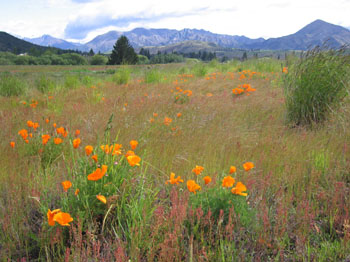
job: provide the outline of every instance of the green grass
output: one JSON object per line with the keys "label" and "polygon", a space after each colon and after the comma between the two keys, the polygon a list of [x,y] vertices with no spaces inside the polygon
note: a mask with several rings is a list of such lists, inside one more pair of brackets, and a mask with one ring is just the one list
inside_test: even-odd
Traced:
{"label": "green grass", "polygon": [[[337,114],[331,114],[318,129],[290,128],[285,124],[285,103],[284,90],[274,83],[280,81],[282,73],[272,73],[272,65],[280,67],[280,61],[250,60],[243,62],[200,64],[195,63],[155,66],[128,66],[129,76],[128,85],[122,86],[111,80],[107,70],[121,71],[119,67],[51,67],[19,67],[12,73],[18,80],[28,82],[25,94],[11,97],[0,96],[2,131],[0,135],[0,226],[1,260],[76,261],[86,260],[107,261],[220,261],[281,261],[313,261],[346,260],[349,253],[349,158],[350,125],[346,120],[350,115],[350,101],[344,100]],[[222,178],[228,175],[231,164],[238,168],[233,177],[247,186],[248,197],[234,195],[222,187]],[[46,214],[48,209],[58,208],[74,217],[70,227],[48,226]],[[140,166],[130,167],[124,153],[131,149],[130,140],[136,140],[140,143],[134,151],[141,159]],[[58,84],[50,93],[39,92],[34,83],[42,75]],[[242,84],[249,84],[257,90],[250,95],[232,96],[232,89]],[[97,181],[89,181],[86,177],[103,164],[108,166],[107,175]],[[122,155],[104,154],[100,145],[122,144]],[[176,87],[193,92],[185,103],[177,103],[174,99]],[[52,139],[59,136],[53,126],[67,128],[68,134],[61,145],[55,145]],[[260,76],[240,80],[238,71],[259,69]],[[195,194],[188,191],[186,184],[187,180],[194,180],[203,188]],[[17,133],[25,127],[34,135],[27,145]],[[172,171],[185,181],[177,185],[165,184]],[[85,145],[92,145],[98,158],[97,164],[85,152]],[[81,145],[76,149],[72,146],[76,128],[80,130]],[[64,80],[72,75],[77,82],[74,88],[64,88]],[[40,126],[36,132],[27,127],[27,120],[38,122]],[[242,163],[252,161],[256,168],[244,172]],[[203,173],[197,176],[191,171],[197,164],[204,167]],[[61,182],[67,180],[72,181],[72,187],[64,193]],[[51,134],[51,139],[46,146],[42,146],[42,134]],[[197,67],[205,67],[206,74],[193,75]],[[96,197],[99,193],[107,197],[107,204],[102,204]],[[32,98],[40,102],[36,108],[28,106]],[[211,176],[212,182],[207,185],[203,183],[203,176]],[[168,126],[164,124],[165,116],[173,120]],[[206,79],[208,74],[216,71],[215,78]],[[10,147],[10,141],[16,141],[15,149]],[[145,81],[148,73],[153,81]]]}
{"label": "green grass", "polygon": [[25,91],[25,83],[18,79],[13,75],[11,73],[5,72],[4,73],[0,73],[0,96],[4,96],[8,97],[13,96],[23,95]]}
{"label": "green grass", "polygon": [[291,66],[288,73],[284,78],[284,86],[286,99],[287,117],[287,121],[292,125],[298,126],[301,125],[310,126],[314,123],[320,123],[325,121],[328,117],[329,113],[337,109],[344,98],[348,94],[349,88],[349,74],[350,70],[349,63],[349,57],[344,55],[344,50],[328,50],[321,47],[317,47],[306,52],[301,59]]}

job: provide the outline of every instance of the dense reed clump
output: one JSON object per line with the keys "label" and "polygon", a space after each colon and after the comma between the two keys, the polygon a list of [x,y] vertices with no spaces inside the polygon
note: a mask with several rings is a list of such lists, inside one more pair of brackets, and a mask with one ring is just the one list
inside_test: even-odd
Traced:
{"label": "dense reed clump", "polygon": [[309,126],[315,123],[320,123],[326,120],[330,111],[336,109],[348,92],[349,82],[349,65],[350,57],[344,54],[344,49],[335,50],[326,48],[327,47],[316,47],[303,54],[300,60],[297,60],[288,70],[288,74],[285,70],[284,84],[287,114],[287,121],[294,126]]}

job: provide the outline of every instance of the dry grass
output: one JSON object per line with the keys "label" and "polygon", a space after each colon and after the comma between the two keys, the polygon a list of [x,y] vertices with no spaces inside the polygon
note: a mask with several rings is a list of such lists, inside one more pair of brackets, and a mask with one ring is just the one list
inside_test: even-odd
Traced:
{"label": "dry grass", "polygon": [[[25,97],[0,98],[0,121],[2,125],[0,136],[0,183],[0,222],[2,227],[0,253],[12,258],[30,257],[37,253],[44,257],[45,252],[27,242],[26,235],[30,232],[45,230],[46,218],[34,213],[36,201],[33,197],[50,197],[52,202],[60,193],[60,183],[65,176],[67,163],[73,159],[61,160],[44,175],[37,156],[25,156],[25,144],[21,142],[16,132],[25,127],[27,120],[42,121],[48,117],[59,125],[67,127],[70,132],[80,128],[83,145],[100,143],[110,115],[114,114],[110,138],[118,137],[118,142],[126,146],[132,138],[139,141],[138,152],[149,165],[147,171],[150,188],[159,190],[159,203],[155,204],[154,223],[147,226],[158,235],[139,236],[138,248],[133,249],[123,240],[105,243],[109,247],[115,246],[115,253],[136,260],[145,261],[157,257],[158,261],[183,260],[188,262],[192,254],[196,255],[195,261],[231,260],[234,252],[238,261],[250,260],[263,261],[276,259],[283,261],[326,261],[329,256],[334,256],[333,262],[348,259],[350,231],[347,224],[350,218],[349,180],[350,156],[349,144],[350,134],[344,119],[349,118],[348,103],[324,125],[316,130],[286,128],[283,90],[270,83],[278,80],[279,74],[265,73],[249,79],[239,80],[239,73],[221,73],[210,79],[190,77],[178,77],[178,84],[168,81],[155,84],[147,84],[136,81],[143,76],[139,73],[128,85],[116,85],[110,82],[103,82],[95,88],[83,87],[73,90],[57,90],[52,100],[36,91],[30,91],[31,99],[39,100],[39,105],[34,109],[20,103]],[[245,161],[254,161],[255,169],[249,173],[240,172],[237,178],[248,186],[249,194],[247,201],[256,212],[259,223],[255,231],[243,234],[237,227],[233,236],[227,236],[224,229],[216,233],[211,244],[191,235],[179,236],[184,233],[183,222],[191,216],[187,208],[188,194],[168,187],[164,184],[172,171],[186,180],[194,176],[191,171],[195,165],[205,166],[205,174],[218,180],[223,172],[227,174],[230,166],[235,165],[240,169]],[[243,83],[248,83],[257,90],[249,96],[233,97],[231,90]],[[175,103],[176,86],[193,92],[186,103]],[[173,118],[171,125],[166,127],[163,122],[165,117]],[[141,249],[146,247],[150,249],[149,258]],[[14,150],[9,147],[10,141],[17,141]],[[33,67],[24,67],[17,70],[29,72]],[[96,254],[89,257],[97,257],[102,260],[103,252]],[[66,257],[72,257],[62,244]],[[169,68],[160,68],[170,72],[175,68]],[[67,69],[63,67],[53,69],[58,71]],[[137,71],[144,70],[138,66]],[[155,121],[150,123],[152,117]]]}

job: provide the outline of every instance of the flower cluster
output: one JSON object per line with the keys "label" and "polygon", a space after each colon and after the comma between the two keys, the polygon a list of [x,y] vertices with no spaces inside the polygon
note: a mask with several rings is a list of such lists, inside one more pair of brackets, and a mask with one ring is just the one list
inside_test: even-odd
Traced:
{"label": "flower cluster", "polygon": [[[247,196],[247,192],[246,194],[247,189],[245,185],[241,182],[237,182],[236,186],[234,188],[234,185],[236,181],[235,180],[231,175],[231,174],[236,173],[237,169],[235,166],[230,166],[230,167],[229,171],[230,175],[226,176],[222,179],[222,187],[225,188],[231,188],[232,195],[233,194],[244,196]],[[190,179],[192,180],[188,180],[186,184],[189,191],[195,194],[203,188],[196,182],[197,181]],[[178,185],[183,182],[184,182],[179,175],[176,179],[175,177],[175,173],[171,172],[170,177],[170,179],[166,181],[166,184]],[[192,170],[192,172],[198,176],[204,171],[204,167],[196,165]],[[247,162],[243,164],[243,168],[246,172],[254,168],[254,164],[251,162]],[[207,185],[212,182],[212,178],[209,176],[205,176],[203,179],[205,185]]]}
{"label": "flower cluster", "polygon": [[256,91],[256,89],[251,87],[251,85],[249,84],[241,84],[243,85],[238,85],[238,87],[233,89],[232,88],[232,92],[234,95],[238,95],[245,94],[250,95],[250,93]]}

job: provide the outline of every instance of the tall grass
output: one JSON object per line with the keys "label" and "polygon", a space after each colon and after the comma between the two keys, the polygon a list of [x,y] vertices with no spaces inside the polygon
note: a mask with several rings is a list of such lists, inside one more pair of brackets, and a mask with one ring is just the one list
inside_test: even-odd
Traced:
{"label": "tall grass", "polygon": [[23,82],[18,78],[12,74],[8,72],[3,72],[5,73],[0,73],[0,96],[6,96],[6,97],[23,95],[26,89],[26,84]]}
{"label": "tall grass", "polygon": [[[286,128],[284,120],[284,89],[271,87],[271,82],[279,79],[282,73],[260,72],[269,77],[248,77],[241,79],[235,68],[242,62],[230,64],[229,73],[220,73],[220,63],[208,69],[217,72],[213,78],[177,74],[192,72],[192,63],[181,69],[178,64],[155,67],[166,80],[161,85],[130,81],[127,88],[110,88],[118,84],[110,82],[110,77],[101,72],[101,84],[92,88],[82,85],[75,89],[57,90],[52,99],[38,92],[31,92],[40,103],[35,109],[21,103],[22,97],[0,97],[0,117],[3,128],[0,136],[0,260],[29,261],[271,261],[347,261],[350,248],[350,209],[349,188],[350,150],[347,142],[350,138],[350,129],[343,129],[335,115],[324,127],[316,130]],[[246,185],[248,196],[233,195],[230,188],[223,188],[223,177],[229,174],[231,165],[238,167],[232,177]],[[47,208],[69,212],[74,219],[67,228],[60,225],[48,226]],[[136,140],[140,143],[133,152],[141,157],[140,166],[129,166],[125,153],[130,150],[130,140]],[[243,84],[249,84],[257,91],[239,96],[232,96],[232,89]],[[109,165],[106,173],[99,181],[90,181],[86,177],[103,165]],[[181,90],[189,90],[193,92],[186,103],[176,103],[173,98]],[[131,73],[140,79],[151,69],[147,67],[130,67]],[[106,146],[122,143],[120,155],[105,152]],[[186,181],[193,180],[202,187],[196,194],[189,192]],[[185,182],[177,184],[165,183],[172,171]],[[27,144],[17,132],[25,127],[32,135]],[[246,172],[241,165],[250,160],[256,165],[254,169]],[[67,138],[57,133],[54,123],[68,130]],[[27,127],[29,119],[40,124],[36,131]],[[61,183],[67,179],[73,183],[66,193]],[[194,174],[193,169],[197,164],[205,167],[201,174]],[[46,145],[42,144],[42,134],[50,134],[51,138]],[[77,137],[81,139],[81,145],[74,149],[73,142]],[[96,198],[99,193],[106,197],[106,205]],[[93,145],[93,151],[87,156],[85,145]],[[104,99],[92,102],[96,93],[103,95]],[[57,146],[53,140],[57,136],[64,141]],[[205,175],[213,179],[208,185],[204,183]],[[165,118],[171,118],[173,122],[165,124]],[[15,147],[11,148],[9,141],[16,141]],[[92,153],[97,155],[97,162],[91,158]],[[111,114],[115,114],[116,118],[108,120]],[[80,129],[81,133],[76,136],[75,129]],[[350,110],[342,114],[348,118]],[[76,188],[81,190],[75,195]]]}
{"label": "tall grass", "polygon": [[56,86],[54,81],[48,77],[44,74],[42,74],[36,79],[35,83],[37,90],[44,94],[54,90]]}
{"label": "tall grass", "polygon": [[113,82],[114,82],[119,85],[122,84],[128,84],[130,80],[131,76],[131,71],[128,67],[124,65],[125,66],[121,66],[113,76],[112,78]]}
{"label": "tall grass", "polygon": [[284,78],[284,87],[286,100],[287,120],[291,125],[298,126],[302,125],[309,126],[315,123],[320,123],[325,121],[331,111],[336,109],[349,91],[349,81],[350,57],[344,55],[344,49],[334,50],[321,47],[315,47],[302,55],[301,59],[291,66]]}
{"label": "tall grass", "polygon": [[194,73],[194,75],[198,77],[202,77],[206,75],[207,74],[209,70],[207,65],[202,62],[198,63],[196,63],[193,67],[192,69]]}

